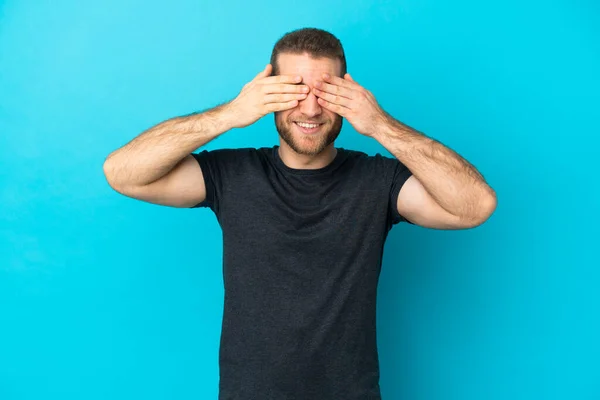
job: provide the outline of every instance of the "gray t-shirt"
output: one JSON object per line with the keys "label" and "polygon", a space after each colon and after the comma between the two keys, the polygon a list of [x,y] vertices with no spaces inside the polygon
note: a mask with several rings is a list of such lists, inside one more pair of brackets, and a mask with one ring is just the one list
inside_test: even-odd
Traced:
{"label": "gray t-shirt", "polygon": [[219,400],[380,400],[379,365],[376,338],[376,296],[385,239],[393,225],[406,220],[398,213],[396,205],[398,194],[411,172],[395,158],[338,148],[335,160],[321,169],[291,169],[279,159],[278,146],[262,148],[223,149],[193,153],[203,171],[207,195],[205,201],[193,207],[208,207],[214,212],[222,229],[223,247],[224,307],[219,357]]}

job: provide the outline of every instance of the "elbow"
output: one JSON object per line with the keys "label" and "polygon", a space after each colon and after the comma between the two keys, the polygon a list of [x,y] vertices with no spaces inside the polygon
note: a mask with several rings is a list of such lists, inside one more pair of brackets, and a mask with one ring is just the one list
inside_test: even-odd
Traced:
{"label": "elbow", "polygon": [[493,189],[489,188],[489,192],[488,193],[485,197],[483,202],[483,206],[482,208],[484,213],[485,219],[486,220],[494,213],[497,207],[497,197],[496,193]]}
{"label": "elbow", "polygon": [[114,190],[120,193],[122,193],[120,186],[115,178],[114,167],[110,159],[109,155],[105,160],[103,164],[103,173],[106,180],[109,186]]}
{"label": "elbow", "polygon": [[470,229],[475,228],[485,223],[491,216],[494,212],[497,206],[497,197],[492,191],[479,200],[476,206],[471,208],[470,212],[465,214],[461,217],[456,217],[459,219],[458,228],[461,229]]}
{"label": "elbow", "polygon": [[484,198],[479,202],[479,206],[477,207],[477,211],[474,218],[472,218],[472,222],[471,227],[476,227],[481,225],[487,221],[492,215],[495,211],[497,206],[497,197],[494,191],[490,189],[490,192],[484,196]]}

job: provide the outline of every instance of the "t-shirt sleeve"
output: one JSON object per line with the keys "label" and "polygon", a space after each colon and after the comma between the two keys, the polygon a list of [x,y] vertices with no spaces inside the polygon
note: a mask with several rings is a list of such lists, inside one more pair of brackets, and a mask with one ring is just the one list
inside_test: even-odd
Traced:
{"label": "t-shirt sleeve", "polygon": [[222,179],[224,168],[226,168],[224,152],[220,150],[203,150],[198,153],[192,153],[192,155],[198,162],[203,174],[206,193],[205,200],[191,207],[192,208],[209,208],[218,214],[221,195]]}
{"label": "t-shirt sleeve", "polygon": [[402,222],[406,222],[410,224],[413,224],[398,212],[397,205],[398,197],[401,189],[407,180],[413,173],[402,163],[397,159],[393,158],[388,160],[392,169],[392,176],[389,200],[389,214],[391,218],[391,224],[394,225]]}

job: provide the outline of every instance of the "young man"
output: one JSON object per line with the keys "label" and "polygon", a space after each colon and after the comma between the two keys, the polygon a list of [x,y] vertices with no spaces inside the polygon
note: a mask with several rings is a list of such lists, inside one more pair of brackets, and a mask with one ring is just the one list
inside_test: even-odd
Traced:
{"label": "young man", "polygon": [[[380,399],[379,370],[376,337],[376,296],[384,243],[391,226],[403,221],[434,229],[464,229],[476,227],[488,219],[496,207],[496,195],[476,169],[452,150],[399,122],[381,109],[372,94],[346,73],[346,62],[341,42],[331,34],[320,29],[302,29],[285,34],[275,45],[270,63],[229,102],[202,113],[173,118],[156,125],[108,156],[103,169],[110,186],[121,194],[152,203],[176,207],[208,207],[215,213],[223,232],[225,301],[220,348],[219,399],[268,399],[369,400]],[[250,148],[192,152],[228,130],[249,126],[268,113],[273,113],[281,144],[270,148]],[[334,147],[334,142],[341,131],[343,117],[360,133],[376,140],[396,157],[370,156],[362,152]]]}

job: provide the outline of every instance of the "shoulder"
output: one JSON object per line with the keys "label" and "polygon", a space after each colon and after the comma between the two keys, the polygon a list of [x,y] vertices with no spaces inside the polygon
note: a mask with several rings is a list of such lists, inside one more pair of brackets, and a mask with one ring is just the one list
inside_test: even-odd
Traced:
{"label": "shoulder", "polygon": [[247,147],[245,148],[230,148],[206,149],[200,150],[192,154],[197,159],[206,159],[214,162],[241,163],[248,160],[260,158],[263,153],[262,149]]}
{"label": "shoulder", "polygon": [[378,173],[384,173],[387,171],[393,171],[402,166],[401,165],[398,159],[379,153],[369,154],[363,151],[356,150],[344,149],[344,150],[348,155],[348,160],[356,166]]}
{"label": "shoulder", "polygon": [[269,148],[259,148],[245,147],[243,148],[222,148],[209,150],[205,149],[193,154],[192,155],[200,165],[202,169],[214,174],[219,174],[221,178],[227,178],[238,177],[242,178],[261,172],[270,167],[269,156]]}
{"label": "shoulder", "polygon": [[230,157],[243,156],[250,155],[254,153],[258,153],[261,149],[252,148],[248,147],[246,148],[226,148],[206,149],[202,149],[198,150],[196,154],[209,154],[216,157]]}
{"label": "shoulder", "polygon": [[369,163],[385,162],[391,160],[395,160],[395,158],[390,157],[377,152],[373,154],[370,154],[364,151],[350,149],[340,148],[349,155],[348,157],[361,162],[371,162]]}

